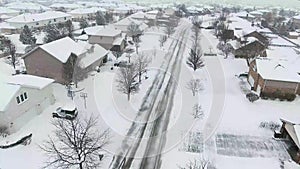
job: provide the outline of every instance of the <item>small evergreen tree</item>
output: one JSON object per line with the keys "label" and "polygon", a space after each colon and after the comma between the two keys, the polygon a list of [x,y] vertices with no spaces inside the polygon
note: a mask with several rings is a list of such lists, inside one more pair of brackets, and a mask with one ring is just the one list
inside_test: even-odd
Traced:
{"label": "small evergreen tree", "polygon": [[113,17],[112,13],[106,12],[104,16],[106,21],[106,23],[111,23],[113,21]]}
{"label": "small evergreen tree", "polygon": [[34,45],[36,43],[36,39],[33,35],[32,32],[27,25],[25,25],[20,35],[20,36],[19,40],[24,44],[30,45]]}
{"label": "small evergreen tree", "polygon": [[48,43],[59,39],[65,36],[63,32],[55,25],[48,24],[45,29],[46,37],[45,35],[44,42],[47,43]]}
{"label": "small evergreen tree", "polygon": [[96,24],[99,25],[105,25],[106,24],[106,20],[102,12],[100,11],[99,10],[96,14]]}
{"label": "small evergreen tree", "polygon": [[81,18],[80,22],[79,25],[80,23],[80,28],[83,29],[89,26],[89,24],[86,19]]}

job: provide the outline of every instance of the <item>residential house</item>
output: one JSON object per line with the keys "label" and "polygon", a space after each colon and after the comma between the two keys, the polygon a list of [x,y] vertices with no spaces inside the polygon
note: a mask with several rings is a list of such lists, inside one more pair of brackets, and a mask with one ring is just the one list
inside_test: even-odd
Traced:
{"label": "residential house", "polygon": [[70,11],[81,8],[84,8],[84,6],[79,4],[73,3],[55,3],[51,5],[50,4],[50,8],[57,11],[69,12]]}
{"label": "residential house", "polygon": [[297,29],[299,29],[300,27],[300,15],[296,15],[298,16],[294,16],[291,20],[293,24],[296,28]]}
{"label": "residential house", "polygon": [[128,27],[132,24],[138,25],[141,31],[144,31],[148,26],[142,21],[138,21],[134,19],[131,18],[131,17],[127,17],[113,24],[115,28],[122,31],[122,33],[126,33],[128,36],[129,31],[128,33]]}
{"label": "residential house", "polygon": [[290,39],[298,39],[299,35],[299,33],[295,32],[289,32],[288,37]]}
{"label": "residential house", "polygon": [[253,37],[257,39],[261,42],[267,47],[269,45],[270,39],[269,41],[268,37],[265,36],[261,33],[257,31],[253,31],[251,32],[250,32],[244,35],[244,37]]}
{"label": "residential house", "polygon": [[114,26],[108,26],[92,34],[88,35],[88,42],[91,44],[98,44],[108,50],[117,51],[123,51],[123,50],[125,47],[125,38],[126,37],[122,36],[122,31],[113,27]]}
{"label": "residential house", "polygon": [[9,3],[5,5],[5,7],[18,11],[21,13],[38,13],[52,10],[50,8],[43,5],[37,3],[25,2],[11,2],[13,3]]}
{"label": "residential house", "polygon": [[69,12],[68,12],[71,16],[72,14],[72,20],[76,21],[80,21],[82,19],[95,19],[96,15],[96,13],[100,11],[100,12],[105,13],[106,11],[106,9],[99,7],[93,7],[89,8],[81,8],[75,9]]}
{"label": "residential house", "polygon": [[102,47],[96,44],[92,45],[85,42],[75,42],[70,37],[66,37],[37,47],[25,55],[23,57],[25,63],[26,69],[28,74],[35,75],[43,77],[48,77],[53,79],[57,82],[64,84],[68,84],[73,80],[85,76],[87,72],[94,70],[106,62],[107,56],[108,51]]}
{"label": "residential house", "polygon": [[236,15],[241,18],[244,19],[251,21],[255,19],[255,17],[256,16],[252,15],[246,11],[243,11],[236,14]]}
{"label": "residential house", "polygon": [[0,83],[0,126],[7,128],[9,132],[14,132],[18,130],[31,119],[44,111],[50,105],[54,104],[55,100],[52,89],[52,85],[51,84],[55,81],[52,79],[45,78],[29,75],[16,75],[10,78],[7,82]]}
{"label": "residential house", "polygon": [[[285,94],[300,94],[300,90],[299,86],[300,82],[300,77],[299,72],[295,71],[295,69],[291,69],[292,65],[287,64],[287,62],[283,61],[277,61],[270,59],[265,59],[260,58],[253,60],[250,64],[249,68],[248,81],[253,90],[258,92],[260,95],[261,93],[268,94],[272,94],[278,92]],[[293,65],[296,66],[298,65]]]}
{"label": "residential house", "polygon": [[289,140],[295,145],[291,147],[290,146],[290,151],[289,151],[293,160],[297,163],[300,164],[300,123],[298,122],[293,121],[284,119],[280,119],[282,123],[282,125],[280,131],[280,138],[290,139]]}
{"label": "residential house", "polygon": [[233,49],[233,55],[237,58],[254,58],[259,56],[262,57],[266,57],[266,48],[264,44],[257,39],[253,37],[249,37],[249,38],[240,39],[228,42],[232,47]]}
{"label": "residential house", "polygon": [[63,12],[55,11],[48,11],[46,12],[33,14],[25,13],[27,14],[22,14],[12,18],[11,18],[5,21],[17,29],[21,29],[26,25],[30,28],[38,28],[46,26],[48,24],[53,24],[64,23],[67,21],[72,19],[72,16]]}

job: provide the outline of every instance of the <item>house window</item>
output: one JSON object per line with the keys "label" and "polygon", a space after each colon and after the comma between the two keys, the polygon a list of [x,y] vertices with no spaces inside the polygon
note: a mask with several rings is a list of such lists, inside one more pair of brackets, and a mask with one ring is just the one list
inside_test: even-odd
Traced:
{"label": "house window", "polygon": [[39,25],[39,22],[36,22],[36,25]]}
{"label": "house window", "polygon": [[21,102],[25,102],[23,101],[25,100],[23,94],[20,95],[21,101]]}
{"label": "house window", "polygon": [[54,19],[54,22],[56,22],[56,19]]}
{"label": "house window", "polygon": [[16,100],[19,105],[21,102],[19,96],[15,98],[17,99]]}
{"label": "house window", "polygon": [[66,16],[65,18],[64,16],[64,20],[67,20]]}
{"label": "house window", "polygon": [[16,97],[16,100],[18,104],[20,104],[24,102],[28,99],[28,96],[26,92],[25,92],[20,95]]}

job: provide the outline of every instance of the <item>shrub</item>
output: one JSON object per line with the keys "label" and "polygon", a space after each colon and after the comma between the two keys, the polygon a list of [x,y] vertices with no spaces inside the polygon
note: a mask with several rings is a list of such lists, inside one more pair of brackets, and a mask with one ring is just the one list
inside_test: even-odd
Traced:
{"label": "shrub", "polygon": [[269,122],[261,122],[259,126],[261,128],[272,130],[272,131],[277,130],[280,128],[280,124],[276,122],[271,121]]}

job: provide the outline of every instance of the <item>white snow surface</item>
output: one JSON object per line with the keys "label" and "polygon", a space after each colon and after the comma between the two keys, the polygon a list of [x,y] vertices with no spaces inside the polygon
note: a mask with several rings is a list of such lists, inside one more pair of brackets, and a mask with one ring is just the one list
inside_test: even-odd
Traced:
{"label": "white snow surface", "polygon": [[40,90],[44,88],[54,82],[54,80],[49,78],[40,77],[36,76],[23,74],[18,74],[20,75],[15,75],[10,78],[7,82],[7,83],[11,84],[18,85],[31,88],[35,88]]}
{"label": "white snow surface", "polygon": [[57,18],[69,17],[72,15],[63,12],[57,11],[46,11],[46,12],[34,14],[27,13],[19,15],[15,17],[11,18],[7,20],[5,20],[9,23],[28,23],[41,21],[54,19]]}

